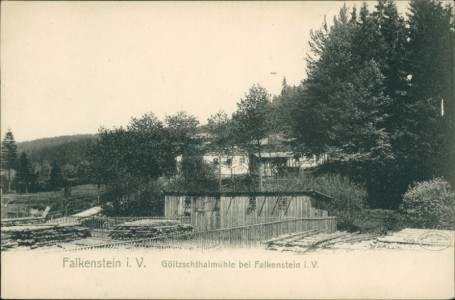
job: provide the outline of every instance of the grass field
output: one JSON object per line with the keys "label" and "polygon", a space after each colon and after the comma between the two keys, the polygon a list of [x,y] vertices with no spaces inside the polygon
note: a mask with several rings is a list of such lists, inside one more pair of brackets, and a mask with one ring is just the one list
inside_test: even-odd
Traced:
{"label": "grass field", "polygon": [[[2,202],[2,209],[1,218],[26,217],[31,215],[30,209],[41,211],[45,209],[46,206],[51,206],[50,215],[61,214],[67,209],[69,213],[81,210],[89,207],[98,201],[98,193],[96,185],[89,184],[87,185],[83,185],[71,187],[69,197],[65,199],[63,189],[58,191],[21,194],[10,194],[2,195],[1,204]],[[101,188],[101,193],[104,191]]]}

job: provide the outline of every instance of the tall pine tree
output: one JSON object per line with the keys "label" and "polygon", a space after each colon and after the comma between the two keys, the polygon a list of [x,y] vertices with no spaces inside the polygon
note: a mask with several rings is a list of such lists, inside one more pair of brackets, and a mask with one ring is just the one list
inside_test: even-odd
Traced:
{"label": "tall pine tree", "polygon": [[[453,174],[454,147],[453,68],[454,38],[453,15],[449,7],[444,7],[437,1],[415,0],[411,1],[409,18],[407,22],[399,14],[393,0],[379,0],[373,12],[369,12],[366,4],[362,5],[358,17],[357,10],[353,9],[348,19],[347,7],[343,7],[330,28],[324,22],[321,30],[312,32],[310,44],[312,51],[307,64],[308,77],[305,81],[293,108],[291,132],[295,140],[295,151],[307,154],[317,154],[328,153],[337,171],[343,171],[363,181],[368,189],[370,206],[396,208],[409,183],[437,176]],[[446,110],[442,116],[442,105]]]}
{"label": "tall pine tree", "polygon": [[17,146],[14,137],[13,133],[9,129],[2,142],[1,149],[1,164],[2,170],[7,170],[8,192],[11,192],[11,170],[16,169],[17,163]]}
{"label": "tall pine tree", "polygon": [[413,0],[410,4],[408,18],[408,41],[407,46],[408,54],[407,58],[410,90],[407,100],[404,118],[405,122],[405,130],[401,139],[400,157],[403,168],[403,173],[416,175],[407,180],[424,180],[443,175],[454,184],[455,155],[454,124],[454,87],[454,60],[455,45],[454,16],[450,5],[445,7],[439,1]]}

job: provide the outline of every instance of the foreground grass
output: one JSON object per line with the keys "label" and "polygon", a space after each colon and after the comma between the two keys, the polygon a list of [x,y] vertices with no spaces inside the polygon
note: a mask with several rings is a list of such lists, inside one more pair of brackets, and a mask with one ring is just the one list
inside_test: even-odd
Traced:
{"label": "foreground grass", "polygon": [[51,206],[51,214],[62,212],[66,209],[70,212],[75,210],[79,210],[88,207],[97,202],[98,198],[98,193],[97,186],[92,184],[88,184],[72,187],[71,188],[69,197],[65,198],[63,189],[56,191],[21,194],[7,194],[2,196],[2,217],[4,217],[3,210],[9,210],[14,211],[18,210],[18,207],[25,211],[31,208],[42,210],[47,206]]}

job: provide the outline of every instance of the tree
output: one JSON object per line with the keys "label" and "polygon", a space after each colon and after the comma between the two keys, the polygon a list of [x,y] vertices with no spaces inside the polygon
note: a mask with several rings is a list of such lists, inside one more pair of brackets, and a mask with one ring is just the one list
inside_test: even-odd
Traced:
{"label": "tree", "polygon": [[153,193],[150,189],[157,185],[153,183],[162,176],[175,173],[175,145],[170,131],[151,112],[138,118],[132,118],[126,129],[122,127],[111,129],[100,128],[98,142],[91,147],[90,154],[90,166],[96,175],[97,183],[106,185],[106,201],[113,202],[114,214],[126,214],[137,213],[138,203],[144,199],[142,195]]}
{"label": "tree", "polygon": [[271,130],[277,133],[281,133],[283,132],[288,133],[290,130],[290,120],[292,115],[293,103],[295,99],[299,94],[301,92],[300,87],[292,86],[287,85],[286,78],[283,78],[282,89],[280,95],[275,96],[272,98],[271,109]]}
{"label": "tree", "polygon": [[347,13],[347,8],[343,6],[338,17],[334,19],[334,25],[329,29],[325,21],[320,30],[312,31],[310,45],[312,51],[307,57],[307,69],[308,77],[302,85],[301,90],[293,103],[291,122],[291,135],[294,139],[294,150],[297,154],[310,155],[320,155],[326,153],[336,137],[334,131],[339,125],[341,118],[348,119],[342,112],[346,112],[347,103],[343,98],[335,95],[341,93],[348,87],[347,83],[351,79],[355,68],[358,64],[355,60],[353,54],[353,42],[355,35],[355,24],[348,22]]}
{"label": "tree", "polygon": [[270,130],[270,115],[271,107],[270,96],[265,88],[257,84],[252,86],[249,91],[241,101],[237,105],[237,111],[233,114],[234,126],[234,132],[238,145],[251,155],[257,153],[260,162],[259,165],[259,188],[262,192],[262,174],[261,151],[261,140],[266,137]]}
{"label": "tree", "polygon": [[194,148],[190,148],[182,157],[181,166],[182,175],[183,180],[182,185],[185,191],[194,191],[198,192],[205,191],[211,191],[216,190],[216,179],[214,175],[215,171],[213,165],[210,165],[203,160],[203,156],[201,152]]}
{"label": "tree", "polygon": [[213,151],[218,154],[218,169],[219,189],[221,192],[221,177],[222,155],[228,155],[232,150],[233,143],[232,142],[232,125],[226,113],[222,110],[213,115],[208,119],[208,130],[210,134],[210,146]]}
{"label": "tree", "polygon": [[[455,83],[455,67],[453,63],[455,48],[455,29],[454,16],[450,5],[445,7],[438,1],[412,0],[410,4],[408,18],[408,42],[406,46],[408,53],[409,92],[405,105],[404,127],[403,134],[398,137],[400,161],[404,174],[414,173],[419,177],[406,178],[409,185],[412,181],[428,180],[436,176],[444,176],[453,184],[455,184],[454,172],[455,166],[455,139],[454,135],[455,97],[454,91]],[[445,109],[442,114],[442,105]]]}
{"label": "tree", "polygon": [[17,166],[17,170],[15,179],[16,185],[16,190],[20,193],[24,193],[22,192],[28,193],[31,184],[33,179],[33,175],[32,175],[29,161],[26,156],[25,152],[22,152],[19,158]]}
{"label": "tree", "polygon": [[128,169],[130,173],[139,175],[149,179],[155,179],[163,175],[173,174],[175,170],[175,159],[174,150],[172,144],[173,141],[169,131],[164,128],[164,124],[159,120],[156,117],[153,113],[143,115],[140,119],[133,118],[127,128],[127,135],[125,138],[129,139],[128,154],[125,159],[127,159]]}
{"label": "tree", "polygon": [[170,137],[175,149],[175,154],[178,155],[184,154],[187,150],[190,151],[190,149],[196,142],[195,136],[199,122],[197,118],[183,111],[171,116],[166,116],[165,121],[167,130],[168,130]]}
{"label": "tree", "polygon": [[49,181],[49,189],[53,191],[60,189],[63,185],[64,181],[63,173],[62,170],[56,162],[54,161],[50,172]]}
{"label": "tree", "polygon": [[17,163],[17,146],[12,132],[9,129],[2,142],[1,149],[2,150],[1,165],[2,169],[7,171],[8,188],[8,192],[11,192],[11,170],[16,169]]}
{"label": "tree", "polygon": [[390,118],[389,110],[394,99],[387,94],[387,79],[384,75],[381,62],[385,63],[379,52],[374,51],[373,43],[379,44],[385,49],[387,43],[379,39],[372,40],[359,38],[364,34],[363,26],[373,36],[382,37],[382,33],[373,31],[380,27],[377,23],[380,17],[372,17],[364,4],[360,12],[360,22],[358,22],[355,9],[351,14],[351,20],[347,16],[347,8],[343,6],[330,29],[324,22],[321,30],[312,33],[311,49],[313,53],[307,58],[308,66],[308,78],[293,101],[291,135],[294,139],[294,152],[305,155],[318,154],[328,154],[331,164],[336,168],[331,171],[343,172],[365,183],[368,190],[370,204],[374,206],[387,206],[391,203],[383,203],[385,192],[390,192],[388,174],[385,170],[391,170],[395,158],[392,145],[391,132],[387,129]]}
{"label": "tree", "polygon": [[[312,154],[328,153],[334,171],[347,173],[352,177],[365,183],[368,191],[369,204],[376,207],[397,208],[408,185],[414,181],[427,180],[435,176],[444,176],[453,179],[455,164],[454,115],[454,69],[452,62],[454,50],[454,19],[450,6],[444,8],[439,1],[413,0],[410,4],[410,14],[407,22],[400,16],[393,1],[379,0],[372,13],[364,3],[358,15],[354,8],[348,21],[347,8],[343,6],[330,29],[324,20],[321,30],[312,32],[310,44],[312,52],[307,59],[308,78],[302,85],[301,91],[295,99],[292,111],[291,133],[294,138],[294,152]],[[442,104],[446,109],[442,116]]]}
{"label": "tree", "polygon": [[203,159],[203,154],[206,150],[203,136],[197,135],[199,122],[196,117],[182,111],[171,116],[167,116],[165,120],[167,130],[169,134],[169,139],[173,147],[173,153],[175,157],[181,156],[181,161],[179,179],[183,179],[181,186],[187,191],[192,191],[213,190],[216,185],[214,178],[214,171]]}
{"label": "tree", "polygon": [[213,170],[207,170],[206,165],[203,160],[202,154],[205,150],[201,138],[196,135],[199,122],[196,117],[189,114],[183,111],[182,111],[170,116],[166,117],[165,122],[167,126],[166,129],[169,134],[169,139],[173,147],[173,152],[174,157],[181,156],[180,176],[183,180],[183,185],[186,189],[195,190],[199,188],[206,189],[206,179],[211,173],[213,176]]}

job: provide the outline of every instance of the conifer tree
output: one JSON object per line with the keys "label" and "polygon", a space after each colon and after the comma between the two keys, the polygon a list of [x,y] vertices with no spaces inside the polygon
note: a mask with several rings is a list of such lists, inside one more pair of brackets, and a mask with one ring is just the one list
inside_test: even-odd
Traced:
{"label": "conifer tree", "polygon": [[2,170],[6,170],[7,172],[8,188],[8,192],[11,192],[11,170],[16,169],[17,165],[17,146],[14,137],[13,133],[9,129],[2,142],[1,149],[1,164]]}
{"label": "conifer tree", "polygon": [[19,158],[17,165],[17,170],[15,179],[16,185],[16,191],[17,191],[21,193],[23,192],[28,193],[31,182],[33,178],[30,168],[30,164],[25,152],[22,152]]}

